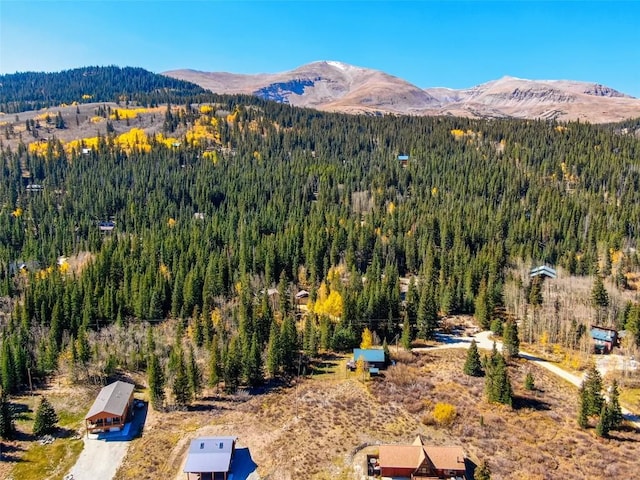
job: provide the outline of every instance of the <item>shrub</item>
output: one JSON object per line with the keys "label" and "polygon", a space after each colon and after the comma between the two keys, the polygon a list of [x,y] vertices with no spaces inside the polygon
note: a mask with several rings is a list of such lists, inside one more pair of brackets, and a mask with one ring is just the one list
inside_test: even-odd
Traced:
{"label": "shrub", "polygon": [[451,425],[457,416],[457,412],[455,406],[445,403],[437,403],[434,408],[433,413],[433,417],[436,423],[442,426],[447,426]]}

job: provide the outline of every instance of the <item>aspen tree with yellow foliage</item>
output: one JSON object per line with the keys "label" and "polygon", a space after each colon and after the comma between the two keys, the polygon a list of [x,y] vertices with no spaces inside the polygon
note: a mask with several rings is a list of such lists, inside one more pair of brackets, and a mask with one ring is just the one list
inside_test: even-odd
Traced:
{"label": "aspen tree with yellow foliage", "polygon": [[362,333],[362,338],[360,346],[361,349],[369,349],[372,347],[373,343],[373,337],[372,332],[368,329],[370,328],[365,328]]}

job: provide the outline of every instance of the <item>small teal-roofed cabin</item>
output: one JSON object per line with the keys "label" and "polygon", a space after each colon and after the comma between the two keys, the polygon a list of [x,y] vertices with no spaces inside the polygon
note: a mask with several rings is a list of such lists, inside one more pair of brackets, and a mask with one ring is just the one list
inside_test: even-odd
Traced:
{"label": "small teal-roofed cabin", "polygon": [[356,363],[361,357],[365,364],[365,368],[371,371],[372,369],[375,373],[379,373],[379,369],[384,369],[386,365],[384,350],[380,349],[353,349],[353,359],[348,363],[348,367],[353,370],[356,368]]}
{"label": "small teal-roofed cabin", "polygon": [[601,353],[606,354],[610,353],[614,346],[616,346],[618,341],[618,333],[616,330],[604,327],[596,326],[591,326],[590,335],[594,344],[594,349],[596,353]]}
{"label": "small teal-roofed cabin", "polygon": [[400,154],[399,156],[398,154],[398,160],[402,167],[406,167],[409,161],[409,155],[404,154]]}

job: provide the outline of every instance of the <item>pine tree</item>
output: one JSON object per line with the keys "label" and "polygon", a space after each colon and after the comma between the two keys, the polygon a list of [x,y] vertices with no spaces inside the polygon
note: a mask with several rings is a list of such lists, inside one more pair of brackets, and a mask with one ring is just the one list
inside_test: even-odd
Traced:
{"label": "pine tree", "polygon": [[611,386],[609,393],[609,399],[607,403],[608,414],[609,418],[609,425],[611,430],[616,430],[620,428],[624,419],[622,413],[621,407],[619,401],[619,394],[617,381],[614,379]]}
{"label": "pine tree", "polygon": [[209,347],[209,358],[208,369],[209,373],[208,380],[208,387],[214,387],[218,385],[220,378],[220,360],[219,347],[218,343],[217,336],[214,335]]}
{"label": "pine tree", "polygon": [[33,428],[33,434],[36,436],[40,436],[51,433],[56,430],[56,424],[58,421],[58,417],[53,406],[51,404],[45,397],[42,397],[39,405],[36,411]]}
{"label": "pine tree", "polygon": [[12,392],[16,389],[17,385],[16,371],[13,359],[13,353],[11,349],[10,343],[5,336],[2,346],[2,350],[0,356],[0,376],[2,391],[8,393]]}
{"label": "pine tree", "polygon": [[165,396],[165,376],[161,365],[156,353],[156,346],[152,328],[147,329],[146,349],[148,358],[147,359],[147,380],[149,387],[150,402],[154,409],[159,409],[163,407]]}
{"label": "pine tree", "polygon": [[387,366],[391,364],[391,359],[389,347],[386,338],[383,341],[382,349],[383,349],[385,361],[385,366]]}
{"label": "pine tree", "polygon": [[281,329],[280,338],[280,353],[282,365],[286,371],[292,371],[295,367],[298,351],[298,343],[297,332],[294,320],[292,316],[289,315],[284,318]]}
{"label": "pine tree", "polygon": [[584,381],[580,387],[579,394],[579,401],[578,424],[579,426],[584,429],[588,427],[589,423],[588,424],[587,405],[587,397],[585,391],[585,386]]}
{"label": "pine tree", "polygon": [[303,348],[306,354],[310,356],[314,356],[317,355],[318,347],[317,349],[316,333],[316,329],[314,324],[314,320],[311,315],[307,315],[305,319],[304,327]]}
{"label": "pine tree", "polygon": [[14,438],[16,432],[14,420],[14,414],[13,409],[8,399],[6,392],[3,389],[0,393],[0,438],[9,440]]}
{"label": "pine tree", "polygon": [[496,402],[511,406],[513,401],[513,394],[511,384],[508,375],[506,363],[503,356],[499,355],[495,371],[495,380],[494,389]]}
{"label": "pine tree", "polygon": [[83,324],[78,331],[78,335],[75,343],[77,358],[80,363],[85,367],[91,358],[91,347],[88,340],[85,326]]}
{"label": "pine tree", "polygon": [[511,406],[513,399],[513,395],[510,381],[508,375],[505,358],[498,352],[494,341],[494,345],[491,356],[485,362],[486,377],[485,380],[485,394],[489,402],[500,403]]}
{"label": "pine tree", "polygon": [[503,335],[503,353],[510,357],[517,357],[519,353],[519,347],[518,328],[516,322],[512,319],[508,319],[504,326]]}
{"label": "pine tree", "polygon": [[278,325],[274,319],[271,325],[267,353],[267,371],[270,377],[274,378],[279,372],[281,364],[280,353],[280,338]]}
{"label": "pine tree", "polygon": [[541,276],[535,276],[532,280],[528,290],[527,300],[529,304],[535,308],[541,306],[543,302],[542,287],[542,281],[543,281]]}
{"label": "pine tree", "polygon": [[242,366],[241,363],[241,358],[242,354],[238,336],[237,335],[232,338],[226,355],[225,356],[224,368],[223,372],[225,387],[225,391],[232,393],[237,390],[239,383]]}
{"label": "pine tree", "polygon": [[429,288],[427,284],[425,284],[422,289],[418,306],[417,318],[418,336],[419,338],[427,340],[433,339],[438,320],[437,315],[437,305],[434,298],[433,289]]}
{"label": "pine tree", "polygon": [[599,273],[596,274],[594,283],[591,294],[591,298],[593,306],[597,309],[604,308],[608,307],[609,303],[609,297],[607,292],[604,286],[603,281]]}
{"label": "pine tree", "polygon": [[150,402],[153,408],[157,410],[163,407],[165,396],[165,380],[163,371],[155,351],[149,352],[149,357],[147,367],[147,378],[149,389]]}
{"label": "pine tree", "polygon": [[172,392],[175,400],[175,404],[178,408],[182,408],[190,403],[192,399],[192,392],[183,352],[179,351],[177,354],[177,363],[174,372],[174,378],[172,386]]}
{"label": "pine tree", "polygon": [[260,385],[264,381],[263,366],[261,350],[258,344],[257,334],[255,331],[252,337],[248,362],[250,363],[248,381],[249,385],[254,386],[254,387]]}
{"label": "pine tree", "polygon": [[463,371],[466,375],[478,377],[482,376],[484,373],[481,363],[476,341],[473,339],[468,350],[464,366]]}
{"label": "pine tree", "polygon": [[411,332],[411,327],[409,321],[409,315],[405,313],[403,324],[401,340],[401,344],[405,350],[410,350],[411,348],[412,337]]}
{"label": "pine tree", "polygon": [[474,480],[491,480],[491,472],[486,460],[483,460],[482,464],[474,470]]}
{"label": "pine tree", "polygon": [[486,280],[482,279],[479,289],[474,302],[474,315],[482,329],[488,329],[491,321],[491,313],[490,300],[487,291]]}
{"label": "pine tree", "polygon": [[583,382],[581,390],[581,405],[584,405],[584,413],[587,417],[592,416],[599,415],[602,409],[604,403],[604,399],[602,393],[602,379],[600,373],[593,364],[587,373]]}
{"label": "pine tree", "polygon": [[611,427],[610,416],[610,412],[608,408],[607,404],[603,404],[600,414],[600,416],[596,426],[596,434],[600,437],[607,437]]}
{"label": "pine tree", "polygon": [[534,382],[534,378],[530,371],[528,372],[525,378],[525,382],[524,383],[525,389],[529,390],[530,391],[534,390],[535,387]]}
{"label": "pine tree", "polygon": [[192,398],[197,398],[202,390],[202,374],[200,368],[197,363],[195,357],[194,352],[192,346],[189,349],[189,359],[187,367],[187,371]]}

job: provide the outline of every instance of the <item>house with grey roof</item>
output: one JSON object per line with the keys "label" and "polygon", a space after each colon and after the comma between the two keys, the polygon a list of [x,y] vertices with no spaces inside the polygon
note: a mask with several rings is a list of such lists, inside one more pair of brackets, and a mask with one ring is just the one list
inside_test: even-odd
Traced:
{"label": "house with grey roof", "polygon": [[126,382],[116,381],[102,388],[85,418],[85,422],[87,433],[93,433],[113,431],[119,431],[125,424],[129,418],[132,410],[133,400],[134,385]]}
{"label": "house with grey roof", "polygon": [[537,277],[554,279],[557,278],[557,271],[551,267],[546,265],[541,265],[531,269],[530,272],[530,277],[532,278]]}
{"label": "house with grey roof", "polygon": [[235,452],[236,437],[200,437],[192,440],[189,449],[188,454],[183,471],[187,474],[187,480],[229,480],[231,477],[230,473],[233,456]]}

